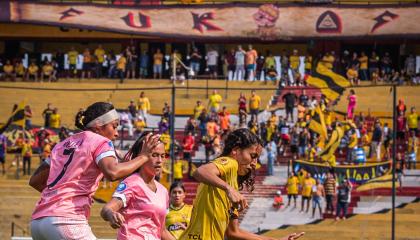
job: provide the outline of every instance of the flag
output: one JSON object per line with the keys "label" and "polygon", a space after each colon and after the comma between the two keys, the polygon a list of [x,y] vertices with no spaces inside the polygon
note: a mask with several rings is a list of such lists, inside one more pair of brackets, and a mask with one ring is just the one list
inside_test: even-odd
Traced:
{"label": "flag", "polygon": [[344,91],[346,87],[350,86],[350,82],[347,79],[340,75],[335,73],[331,70],[326,67],[322,64],[318,64],[316,69],[311,75],[307,76],[306,81],[309,85],[320,88],[321,92],[330,100],[336,100]]}
{"label": "flag", "polygon": [[320,154],[320,157],[322,161],[326,161],[330,163],[331,167],[336,165],[335,156],[335,152],[339,145],[344,133],[342,128],[338,126],[336,126],[328,142],[323,150]]}
{"label": "flag", "polygon": [[11,118],[10,116],[11,122],[11,124],[18,125],[16,126],[21,126],[23,129],[25,126],[25,114],[24,109],[26,104],[25,101],[21,101],[23,102],[20,102],[16,109],[13,112]]}
{"label": "flag", "polygon": [[324,118],[324,114],[321,109],[319,105],[313,110],[313,111],[311,115],[311,120],[309,124],[309,129],[310,129],[320,135],[323,139],[327,139],[327,130]]}

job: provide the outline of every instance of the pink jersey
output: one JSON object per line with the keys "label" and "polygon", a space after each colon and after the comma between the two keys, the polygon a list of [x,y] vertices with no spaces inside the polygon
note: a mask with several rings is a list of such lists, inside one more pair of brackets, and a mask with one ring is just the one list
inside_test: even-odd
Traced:
{"label": "pink jersey", "polygon": [[355,107],[356,105],[356,95],[353,95],[349,96],[349,102],[348,106],[351,107]]}
{"label": "pink jersey", "polygon": [[92,196],[98,188],[99,182],[103,176],[98,166],[99,161],[106,157],[112,157],[116,158],[115,151],[111,140],[90,131],[85,131],[74,135],[59,143],[55,146],[51,153],[51,157],[46,161],[50,164],[49,176],[47,182],[47,187],[42,191],[40,200],[37,204],[31,219],[36,219],[47,216],[64,217],[75,219],[87,219],[90,214],[90,209],[92,202]]}
{"label": "pink jersey", "polygon": [[120,211],[125,219],[123,226],[119,229],[117,239],[120,240],[126,239],[151,240],[161,240],[161,233],[165,226],[165,219],[169,206],[169,198],[167,189],[157,181],[155,181],[157,191],[153,192],[146,184],[139,174],[135,173],[128,177],[120,183],[112,197],[122,199],[124,207]]}

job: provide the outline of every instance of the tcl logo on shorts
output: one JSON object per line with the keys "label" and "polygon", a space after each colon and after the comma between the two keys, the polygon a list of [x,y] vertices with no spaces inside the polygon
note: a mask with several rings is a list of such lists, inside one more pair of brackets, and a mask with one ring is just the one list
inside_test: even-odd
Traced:
{"label": "tcl logo on shorts", "polygon": [[201,235],[199,234],[188,234],[188,239],[198,240],[202,240]]}

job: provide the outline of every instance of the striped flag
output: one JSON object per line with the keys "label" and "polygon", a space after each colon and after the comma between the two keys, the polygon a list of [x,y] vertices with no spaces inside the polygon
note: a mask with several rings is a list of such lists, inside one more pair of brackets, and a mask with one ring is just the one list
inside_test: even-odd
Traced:
{"label": "striped flag", "polygon": [[340,75],[327,68],[322,64],[318,64],[315,71],[310,75],[306,76],[306,82],[310,85],[315,87],[320,88],[321,92],[330,100],[336,100],[344,92],[345,88],[350,86],[350,82],[347,79]]}
{"label": "striped flag", "polygon": [[327,130],[324,118],[324,114],[322,111],[320,106],[318,105],[313,111],[312,109],[311,120],[309,124],[309,129],[310,129],[320,135],[323,139],[327,139]]}
{"label": "striped flag", "polygon": [[10,116],[11,122],[11,124],[18,125],[16,126],[21,126],[23,129],[25,126],[25,114],[24,109],[26,104],[25,101],[21,101],[23,102],[20,102],[16,109],[13,112],[11,118]]}
{"label": "striped flag", "polygon": [[342,128],[338,126],[336,126],[328,142],[323,150],[320,154],[320,158],[324,161],[325,161],[329,162],[331,166],[335,166],[336,165],[335,156],[334,154],[336,150],[340,144],[340,142],[344,134],[344,132]]}

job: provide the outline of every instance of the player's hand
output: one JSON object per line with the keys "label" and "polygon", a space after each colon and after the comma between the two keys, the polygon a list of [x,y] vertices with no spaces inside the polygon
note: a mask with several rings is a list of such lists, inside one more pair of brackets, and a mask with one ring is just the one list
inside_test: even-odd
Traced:
{"label": "player's hand", "polygon": [[150,133],[146,135],[144,141],[143,139],[143,144],[142,149],[140,153],[140,155],[145,155],[147,156],[152,153],[153,149],[159,144],[161,143],[159,139],[160,139],[160,134],[152,135],[154,134]]}
{"label": "player's hand", "polygon": [[178,225],[182,230],[186,230],[187,228],[187,226],[185,224],[181,223],[177,223],[177,227]]}
{"label": "player's hand", "polygon": [[110,223],[111,227],[115,229],[120,228],[125,221],[123,215],[118,212],[112,212],[108,218]]}
{"label": "player's hand", "polygon": [[301,237],[306,233],[304,232],[300,232],[302,233],[295,233],[291,234],[286,237],[285,237],[280,240],[293,240],[297,239]]}
{"label": "player's hand", "polygon": [[240,192],[230,186],[228,186],[227,190],[227,194],[229,199],[232,203],[234,208],[238,209],[238,211],[241,211],[249,207],[247,201],[243,195],[239,193]]}

